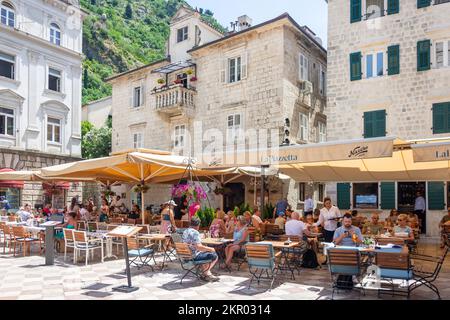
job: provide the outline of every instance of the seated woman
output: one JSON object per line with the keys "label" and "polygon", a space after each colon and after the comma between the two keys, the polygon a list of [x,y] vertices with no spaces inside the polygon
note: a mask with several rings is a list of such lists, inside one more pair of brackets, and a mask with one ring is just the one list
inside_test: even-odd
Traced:
{"label": "seated woman", "polygon": [[[77,227],[77,213],[73,211],[72,211],[68,213],[68,217],[67,222],[65,222],[62,226],[62,228],[71,229],[76,229]],[[61,230],[55,234],[55,238],[58,239],[62,239],[64,238],[64,234]]]}
{"label": "seated woman", "polygon": [[137,204],[133,204],[132,209],[132,211],[128,214],[128,218],[133,219],[139,219],[141,216],[141,212],[139,206]]}
{"label": "seated woman", "polygon": [[390,230],[397,224],[397,220],[398,214],[396,209],[392,209],[390,212],[390,215],[386,218],[385,222],[385,226]]}
{"label": "seated woman", "polygon": [[231,261],[233,257],[234,252],[239,251],[245,243],[249,241],[249,233],[247,227],[247,221],[242,215],[236,218],[238,222],[234,231],[233,238],[233,243],[228,245],[225,249],[225,258],[226,256],[225,263],[228,268],[232,267],[231,266]]}
{"label": "seated woman", "polygon": [[109,219],[107,211],[105,211],[103,205],[100,210],[100,214],[98,218],[98,222],[103,222],[108,223],[109,221]]}
{"label": "seated woman", "polygon": [[408,221],[408,216],[405,214],[400,214],[397,219],[397,226],[394,226],[392,234],[397,237],[399,233],[406,233],[407,235],[407,239],[410,241],[414,241],[414,233],[412,229],[407,225]]}
{"label": "seated woman", "polygon": [[251,227],[253,226],[252,223],[253,222],[251,213],[249,211],[245,211],[243,215],[244,218],[246,222],[247,227]]}
{"label": "seated woman", "polygon": [[236,216],[235,216],[233,211],[229,210],[227,214],[228,218],[228,219],[225,224],[227,234],[230,233],[234,232],[235,227],[237,223],[237,221]]}
{"label": "seated woman", "polygon": [[[307,230],[311,233],[317,233],[319,232],[318,228],[315,224],[314,222],[314,218],[312,214],[308,214],[305,219],[306,221],[305,225],[306,225]],[[303,240],[307,241],[311,249],[317,254],[319,250],[319,242],[317,237],[309,237],[305,235],[304,234],[303,239]]]}
{"label": "seated woman", "polygon": [[419,228],[419,220],[418,215],[413,212],[409,212],[408,215],[408,225],[413,229]]}
{"label": "seated woman", "polygon": [[216,217],[212,222],[210,228],[211,237],[213,238],[217,238],[224,237],[226,232],[226,228],[224,220],[225,213],[221,210],[216,211]]}

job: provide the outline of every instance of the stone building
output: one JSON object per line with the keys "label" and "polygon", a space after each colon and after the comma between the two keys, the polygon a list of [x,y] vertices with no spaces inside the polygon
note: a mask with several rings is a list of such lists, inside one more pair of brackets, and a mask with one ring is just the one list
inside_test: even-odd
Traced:
{"label": "stone building", "polygon": [[[85,13],[81,11],[78,0],[1,0],[0,5],[1,12],[0,25],[0,170],[31,170],[46,166],[78,160],[81,155],[81,100],[82,20]],[[19,203],[42,204],[50,199],[44,192],[41,184],[25,184],[22,189],[9,182],[1,182],[0,187],[0,197],[6,197],[13,209],[18,209]],[[60,184],[56,202],[57,206],[65,204],[64,195],[69,197],[71,192],[77,189],[76,184],[71,186]]]}
{"label": "stone building", "polygon": [[[328,0],[328,97],[326,114],[328,121],[328,141],[351,139],[393,136],[406,140],[431,139],[449,136],[450,124],[447,120],[450,108],[450,1],[430,0],[419,1],[399,0]],[[346,183],[330,185],[327,191],[333,196],[342,209],[354,208],[364,212],[381,211],[385,216],[392,207],[404,212],[413,211],[416,191],[421,191],[427,201],[426,234],[436,236],[438,232],[437,226],[449,201],[448,183],[443,181],[386,182]]]}
{"label": "stone building", "polygon": [[[268,145],[293,144],[326,141],[326,117],[324,112],[326,104],[326,51],[322,46],[319,38],[307,27],[298,25],[287,13],[252,27],[250,17],[244,16],[239,18],[234,30],[226,35],[221,34],[202,20],[199,13],[182,6],[171,22],[167,59],[120,74],[109,79],[112,85],[113,151],[140,147],[161,149],[196,156],[207,149],[212,139],[211,131],[221,136],[223,143],[219,143],[219,148],[228,143],[242,147],[251,137],[241,138],[257,130],[274,131]],[[323,193],[324,185],[275,182],[267,200],[274,204],[284,193],[293,208],[301,209],[305,193],[314,193],[317,200]],[[231,191],[224,204],[226,209],[243,202],[255,205],[259,198],[252,179],[248,177],[233,182],[228,187]],[[153,188],[148,194],[146,203],[158,204],[169,196],[169,186],[160,185]],[[218,206],[214,192],[215,184],[207,184],[212,205]]]}
{"label": "stone building", "polygon": [[82,121],[87,121],[91,123],[94,127],[99,128],[103,127],[106,123],[109,118],[112,117],[112,113],[111,108],[112,110],[112,98],[107,96],[106,98],[100,99],[86,104],[82,106]]}

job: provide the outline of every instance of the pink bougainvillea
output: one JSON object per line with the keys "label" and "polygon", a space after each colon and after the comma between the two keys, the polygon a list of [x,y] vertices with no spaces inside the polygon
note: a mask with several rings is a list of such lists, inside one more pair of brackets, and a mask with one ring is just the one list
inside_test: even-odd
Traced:
{"label": "pink bougainvillea", "polygon": [[172,196],[175,197],[181,198],[181,197],[185,196],[188,202],[201,202],[199,201],[204,200],[208,197],[207,196],[205,192],[201,186],[197,184],[182,184],[178,185],[175,185],[172,189]]}

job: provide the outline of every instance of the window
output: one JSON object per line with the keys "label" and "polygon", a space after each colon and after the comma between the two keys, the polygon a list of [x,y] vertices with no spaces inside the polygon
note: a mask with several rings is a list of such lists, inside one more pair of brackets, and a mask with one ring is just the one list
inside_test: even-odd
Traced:
{"label": "window", "polygon": [[366,78],[378,77],[383,75],[383,52],[379,52],[379,53],[372,54],[368,54],[366,57]]}
{"label": "window", "polygon": [[386,136],[386,110],[376,110],[378,111],[364,112],[364,138],[382,137]]}
{"label": "window", "polygon": [[306,183],[299,183],[299,200],[301,201],[305,201],[305,195]]}
{"label": "window", "polygon": [[49,68],[48,81],[48,89],[53,91],[60,92],[61,92],[61,71],[51,68]]}
{"label": "window", "polygon": [[15,77],[15,57],[4,53],[0,52],[0,76],[6,77],[7,78],[14,79]]}
{"label": "window", "polygon": [[188,39],[188,28],[187,26],[177,30],[177,43],[181,42]]}
{"label": "window", "polygon": [[449,67],[450,65],[450,41],[437,41],[435,44],[435,50],[436,68]]}
{"label": "window", "polygon": [[433,134],[449,133],[450,131],[450,123],[449,119],[450,115],[450,102],[444,102],[446,103],[442,103],[434,104],[432,109],[433,115]]}
{"label": "window", "polygon": [[318,123],[318,141],[319,143],[324,142],[326,142],[326,124],[324,122],[320,121]]}
{"label": "window", "polygon": [[324,198],[325,190],[325,185],[323,184],[319,184],[318,187],[318,193],[319,201],[322,202]]}
{"label": "window", "polygon": [[350,12],[351,18],[351,23],[357,22],[361,21],[361,11],[362,7],[361,0],[351,0],[350,4],[350,8],[351,14]]}
{"label": "window", "polygon": [[450,0],[434,0],[434,4],[437,5],[446,3],[450,3]]}
{"label": "window", "polygon": [[431,0],[417,0],[417,7],[419,8],[423,8],[431,5]]}
{"label": "window", "polygon": [[362,75],[361,58],[362,60],[361,52],[358,52],[350,54],[350,69],[351,81],[360,80],[362,79]]}
{"label": "window", "polygon": [[228,140],[230,141],[234,141],[237,136],[242,128],[241,114],[233,114],[228,116],[227,121],[227,125],[228,131],[227,129]]}
{"label": "window", "polygon": [[186,127],[185,125],[176,125],[174,131],[174,147],[177,148],[181,148],[185,147],[185,143]]}
{"label": "window", "polygon": [[61,120],[59,119],[48,117],[47,120],[47,140],[48,142],[57,143],[61,143]]}
{"label": "window", "polygon": [[309,81],[309,61],[307,57],[305,55],[301,54],[300,53],[299,60],[299,67],[300,65],[299,74],[299,79],[305,81]]}
{"label": "window", "polygon": [[15,25],[15,12],[13,6],[9,3],[5,1],[2,1],[0,7],[0,14],[1,12],[0,18],[1,24],[8,25],[6,26],[14,27]]}
{"label": "window", "polygon": [[56,45],[60,45],[61,43],[61,31],[58,25],[54,23],[51,23],[50,28],[50,42],[56,44]]}
{"label": "window", "polygon": [[370,19],[377,18],[383,16],[385,11],[384,4],[384,0],[366,0],[366,9],[365,7],[366,14],[365,12],[366,19]]}
{"label": "window", "polygon": [[304,114],[305,113],[300,113],[299,118],[299,136],[298,138],[303,141],[308,141],[308,135],[309,119],[308,115]]}
{"label": "window", "polygon": [[133,107],[140,107],[142,104],[142,88],[140,87],[135,87],[133,91]]}
{"label": "window", "polygon": [[430,40],[425,40],[423,41],[419,41],[417,44],[417,71],[422,71],[429,70],[431,65],[430,56],[430,52],[431,44]]}
{"label": "window", "polygon": [[354,207],[358,209],[378,209],[378,183],[353,183],[353,199]]}
{"label": "window", "polygon": [[229,79],[229,83],[232,83],[237,82],[241,80],[241,57],[236,57],[238,58],[233,58],[228,60]]}
{"label": "window", "polygon": [[13,136],[14,136],[14,110],[9,109],[0,107],[0,135]]}
{"label": "window", "polygon": [[319,75],[319,84],[320,94],[324,96],[325,94],[326,96],[326,72],[325,68],[321,65],[320,64]]}
{"label": "window", "polygon": [[143,148],[143,137],[142,133],[134,133],[133,136],[133,145],[134,149]]}

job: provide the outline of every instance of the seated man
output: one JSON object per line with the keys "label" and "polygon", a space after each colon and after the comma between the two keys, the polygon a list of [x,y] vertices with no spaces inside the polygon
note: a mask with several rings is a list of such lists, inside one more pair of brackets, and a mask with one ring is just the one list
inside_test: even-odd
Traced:
{"label": "seated man", "polygon": [[218,259],[217,255],[214,248],[209,247],[202,245],[199,232],[198,231],[201,222],[198,217],[194,216],[191,220],[190,227],[184,231],[182,238],[183,242],[188,244],[192,252],[194,257],[194,261],[208,260],[212,260],[212,263],[207,263],[201,266],[203,272],[201,276],[202,279],[208,281],[217,281],[220,279],[211,274],[211,270],[214,266]]}
{"label": "seated man", "polygon": [[447,231],[446,233],[446,228],[449,229],[450,227],[450,206],[448,209],[448,214],[444,216],[441,220],[439,224],[439,226],[441,230],[441,248],[444,248],[445,244],[445,242],[450,236],[450,235]]}
{"label": "seated man", "polygon": [[343,225],[335,230],[334,234],[333,241],[336,245],[351,246],[356,246],[356,244],[361,243],[363,240],[362,236],[361,231],[358,227],[352,225],[352,215],[347,213],[343,216]]}
{"label": "seated man", "polygon": [[286,219],[284,218],[284,214],[285,213],[281,212],[277,214],[279,215],[278,216],[275,220],[274,224],[278,226],[280,230],[284,231],[285,227]]}
{"label": "seated man", "polygon": [[367,234],[376,235],[382,234],[384,230],[384,226],[383,223],[379,222],[379,214],[377,213],[373,213],[371,217],[371,221],[365,224],[363,228],[363,234]]}
{"label": "seated man", "polygon": [[285,227],[285,231],[287,236],[299,236],[300,239],[303,239],[303,234],[310,235],[310,233],[305,223],[299,220],[300,217],[298,212],[292,212],[291,219],[286,222]]}

